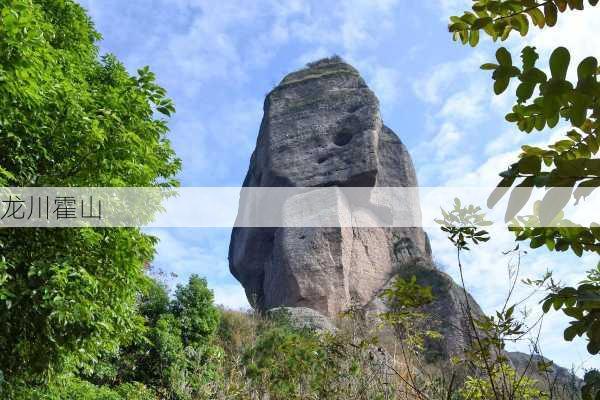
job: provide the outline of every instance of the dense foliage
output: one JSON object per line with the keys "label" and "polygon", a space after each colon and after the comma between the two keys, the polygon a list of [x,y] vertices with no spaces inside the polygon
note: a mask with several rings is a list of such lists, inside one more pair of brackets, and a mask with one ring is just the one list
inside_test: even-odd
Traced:
{"label": "dense foliage", "polygon": [[[178,285],[177,292],[190,298],[201,300],[181,305],[176,299],[170,300],[166,287],[153,279],[149,279],[143,291],[139,293],[137,304],[138,316],[141,320],[137,334],[128,342],[122,342],[120,347],[112,351],[106,346],[101,355],[88,369],[65,373],[55,376],[45,385],[13,385],[6,388],[9,398],[22,399],[36,398],[52,400],[65,399],[89,400],[104,399],[110,400],[189,399],[207,398],[210,394],[210,382],[218,380],[218,368],[223,352],[214,342],[221,314],[214,305],[212,292],[207,288],[205,280],[193,275],[187,285]],[[200,323],[206,329],[192,341],[184,334],[190,322],[176,313],[196,315],[196,323]]]}
{"label": "dense foliage", "polygon": [[[139,311],[144,320],[143,335],[115,353],[105,355],[90,374],[84,374],[87,379],[102,386],[117,387],[124,383],[142,383],[162,399],[188,399],[203,398],[209,382],[216,379],[216,368],[222,356],[222,351],[214,342],[220,319],[220,313],[213,303],[213,294],[208,288],[204,279],[192,275],[186,285],[178,285],[174,299],[170,300],[165,286],[155,281],[151,281],[148,288],[142,293],[139,302]],[[189,335],[190,330],[194,330],[194,336]]]}
{"label": "dense foliage", "polygon": [[[168,186],[176,184],[174,177],[180,166],[165,136],[168,130],[165,120],[156,117],[157,113],[170,114],[174,109],[164,90],[155,84],[153,74],[146,68],[139,70],[137,76],[131,76],[113,55],[99,57],[96,43],[100,37],[83,9],[71,0],[0,0],[0,186]],[[1,229],[0,234],[0,366],[5,388],[20,384],[31,385],[49,382],[61,375],[92,369],[100,357],[137,338],[144,320],[136,313],[136,297],[145,283],[144,267],[153,257],[155,240],[135,229]]]}

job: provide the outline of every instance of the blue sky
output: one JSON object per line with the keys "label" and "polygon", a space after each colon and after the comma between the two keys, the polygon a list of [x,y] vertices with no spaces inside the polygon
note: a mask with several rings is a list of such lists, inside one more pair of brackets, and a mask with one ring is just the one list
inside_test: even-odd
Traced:
{"label": "blue sky", "polygon": [[[286,74],[318,58],[337,53],[357,68],[380,99],[383,119],[407,145],[413,157],[420,185],[495,185],[497,172],[506,168],[523,142],[547,142],[553,133],[543,132],[526,137],[504,122],[503,115],[511,108],[511,95],[493,96],[489,74],[477,68],[481,63],[492,60],[497,46],[486,40],[476,50],[453,43],[446,29],[447,16],[469,8],[469,0],[343,0],[82,0],[103,36],[101,51],[114,53],[131,71],[148,64],[176,103],[177,113],[170,122],[172,142],[184,165],[180,178],[183,186],[239,186],[243,181],[259,128],[264,97]],[[233,308],[247,306],[242,288],[228,272],[227,255],[229,229],[163,229],[151,231],[161,238],[155,263],[158,268],[179,274],[173,283],[186,279],[191,272],[206,276],[218,302]],[[574,60],[600,53],[600,42],[591,43],[588,35],[600,35],[600,9],[592,9],[562,18],[552,30],[534,31],[524,40],[515,37],[504,44],[516,53],[525,44],[534,44],[545,58],[555,46],[566,45],[572,50]],[[467,286],[488,313],[501,305],[508,260],[500,252],[511,247],[511,238],[500,231],[495,241],[468,255],[466,269]],[[589,360],[583,342],[563,343],[561,334],[565,320],[555,313],[544,321],[542,351],[564,366],[600,367],[598,361]],[[529,253],[522,268],[533,278],[550,268],[566,283],[576,283],[594,262],[567,257],[555,258],[543,250]],[[434,254],[441,267],[456,278],[452,251],[442,235],[434,230],[431,235]]]}

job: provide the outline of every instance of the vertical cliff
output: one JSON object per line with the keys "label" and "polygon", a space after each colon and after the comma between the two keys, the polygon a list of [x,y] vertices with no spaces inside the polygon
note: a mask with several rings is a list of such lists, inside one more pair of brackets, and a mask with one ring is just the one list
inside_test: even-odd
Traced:
{"label": "vertical cliff", "polygon": [[[397,275],[417,275],[422,282],[433,284],[438,299],[431,309],[439,317],[440,329],[449,337],[441,350],[450,352],[462,348],[465,340],[461,329],[465,322],[459,303],[459,291],[450,278],[431,266],[431,253],[426,235],[420,227],[406,228],[235,228],[232,233],[229,254],[230,270],[242,284],[251,303],[263,311],[279,306],[308,307],[332,318],[345,309],[354,301],[376,311],[386,308],[376,295]],[[267,96],[264,106],[264,115],[244,187],[316,187],[329,186],[352,187],[417,187],[417,179],[410,156],[398,136],[382,122],[377,98],[354,68],[336,57],[312,63],[306,68],[288,75]],[[420,207],[408,204],[408,212],[420,217]]]}

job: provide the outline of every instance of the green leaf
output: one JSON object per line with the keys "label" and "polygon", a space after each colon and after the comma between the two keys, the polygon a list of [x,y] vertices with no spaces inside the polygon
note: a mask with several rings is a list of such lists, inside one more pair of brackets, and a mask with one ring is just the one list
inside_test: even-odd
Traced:
{"label": "green leaf", "polygon": [[502,77],[504,78],[499,78],[495,80],[494,85],[494,94],[499,95],[505,91],[509,85],[510,81],[510,77]]}
{"label": "green leaf", "polygon": [[564,80],[566,76],[570,60],[570,54],[568,50],[564,47],[557,47],[552,53],[550,57],[550,64],[551,74],[554,79]]}
{"label": "green leaf", "polygon": [[519,103],[522,103],[529,99],[533,94],[536,84],[527,82],[522,82],[517,88],[516,94]]}
{"label": "green leaf", "polygon": [[567,7],[567,0],[554,0],[554,2],[557,6],[559,10],[561,13],[565,11]]}
{"label": "green leaf", "polygon": [[495,41],[496,41],[498,37],[498,33],[495,28],[494,24],[488,24],[483,28],[486,33]]}
{"label": "green leaf", "polygon": [[539,213],[540,224],[543,226],[548,226],[558,214],[558,213],[564,209],[570,199],[573,188],[571,187],[552,187],[546,193],[540,204],[538,213]]}
{"label": "green leaf", "polygon": [[[568,160],[560,158],[555,159],[556,168],[555,172],[557,176],[563,177],[567,177],[572,178],[581,176],[586,175],[585,169],[586,159],[576,159]],[[569,145],[572,143],[574,143],[569,140],[563,140],[556,143],[565,142]]]}
{"label": "green leaf", "polygon": [[521,35],[522,36],[526,36],[527,33],[529,28],[529,23],[527,17],[524,16],[526,15],[521,14],[517,14],[510,19],[511,24]]}
{"label": "green leaf", "polygon": [[574,325],[570,325],[564,332],[564,340],[567,341],[572,341],[578,333],[578,327]]}
{"label": "green leaf", "polygon": [[545,300],[542,306],[542,309],[544,313],[548,313],[550,310],[552,306],[552,299],[550,298],[546,300]]}
{"label": "green leaf", "polygon": [[479,29],[483,28],[487,25],[492,23],[493,21],[494,20],[490,17],[482,17],[484,18],[479,18],[474,21],[471,27],[473,29]]}
{"label": "green leaf", "polygon": [[534,67],[535,64],[539,56],[536,51],[535,47],[527,46],[521,51],[521,56],[523,64],[523,69],[524,71]]}
{"label": "green leaf", "polygon": [[519,121],[519,115],[515,113],[508,113],[505,117],[506,121],[511,122],[515,122]]}
{"label": "green leaf", "polygon": [[467,11],[460,17],[460,19],[470,25],[472,25],[475,21],[477,18],[477,16],[471,12]]}
{"label": "green leaf", "polygon": [[469,43],[471,47],[476,47],[479,41],[479,30],[471,30],[470,32],[469,39]]}
{"label": "green leaf", "polygon": [[547,124],[549,128],[553,128],[557,125],[559,121],[559,117],[558,113],[557,113],[547,118]]}
{"label": "green leaf", "polygon": [[597,73],[598,65],[598,60],[594,57],[588,57],[581,61],[578,67],[577,71],[579,80],[583,80],[592,76]]}
{"label": "green leaf", "polygon": [[577,242],[571,242],[571,248],[575,254],[579,257],[581,257],[583,253],[583,249],[581,245]]}
{"label": "green leaf", "polygon": [[500,47],[496,52],[496,58],[501,66],[508,66],[508,67],[512,66],[512,57],[510,53],[506,48],[502,47]]}
{"label": "green leaf", "polygon": [[568,4],[571,9],[582,10],[584,9],[584,0],[567,0]]}
{"label": "green leaf", "polygon": [[520,159],[517,164],[518,168],[521,173],[528,174],[535,174],[541,171],[541,158],[536,156],[527,156]]}
{"label": "green leaf", "polygon": [[[600,351],[600,342],[594,341],[590,341],[587,346],[587,349],[589,353],[594,355],[599,353]],[[598,398],[598,394],[596,394],[596,399]]]}
{"label": "green leaf", "polygon": [[461,22],[456,22],[452,24],[450,24],[448,28],[450,32],[464,31],[465,30],[469,29],[469,25],[464,22],[460,21]]}
{"label": "green leaf", "polygon": [[513,27],[511,25],[507,25],[504,29],[502,33],[501,38],[502,41],[506,40],[509,36],[511,31],[512,31]]}
{"label": "green leaf", "polygon": [[482,65],[481,65],[480,69],[485,70],[494,70],[498,68],[499,66],[498,64],[490,63],[486,63]]}
{"label": "green leaf", "polygon": [[587,108],[585,103],[579,100],[572,103],[570,111],[570,119],[573,126],[580,127],[586,121],[587,113]]}
{"label": "green leaf", "polygon": [[546,82],[547,78],[545,73],[539,69],[534,67],[529,69],[528,69],[521,74],[520,79],[524,82],[538,83],[542,83]]}
{"label": "green leaf", "polygon": [[539,131],[543,130],[545,127],[546,122],[545,118],[541,115],[538,115],[535,119],[535,129]]}
{"label": "green leaf", "polygon": [[14,174],[5,169],[1,166],[0,167],[0,176],[1,176],[10,180],[14,180],[15,178]]}
{"label": "green leaf", "polygon": [[514,182],[516,177],[506,177],[508,178],[503,178],[487,199],[487,204],[488,208],[493,208],[497,203],[508,191]]}
{"label": "green leaf", "polygon": [[545,19],[546,23],[549,27],[551,27],[555,25],[557,21],[557,16],[558,10],[555,4],[551,2],[547,2],[544,6]]}
{"label": "green leaf", "polygon": [[530,10],[529,9],[528,13],[530,16],[535,25],[536,25],[540,28],[543,28],[545,24],[545,19],[544,14],[538,9],[540,8],[534,8]]}
{"label": "green leaf", "polygon": [[545,244],[545,238],[540,236],[539,236],[531,239],[530,243],[530,247],[533,249],[539,248]]}
{"label": "green leaf", "polygon": [[512,191],[510,196],[507,208],[505,214],[505,222],[508,222],[512,220],[524,206],[528,201],[531,195],[533,188],[534,180],[533,182],[533,177],[527,177]]}

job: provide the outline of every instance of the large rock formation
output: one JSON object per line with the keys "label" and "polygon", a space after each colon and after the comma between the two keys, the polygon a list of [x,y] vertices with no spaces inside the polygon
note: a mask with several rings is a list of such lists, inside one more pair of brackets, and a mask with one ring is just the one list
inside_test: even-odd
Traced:
{"label": "large rock formation", "polygon": [[[354,68],[337,60],[323,60],[306,69],[290,74],[267,96],[261,128],[244,186],[294,186],[301,187],[324,186],[417,186],[414,168],[405,147],[394,133],[382,123],[377,99]],[[302,305],[332,316],[344,309],[352,298],[368,301],[383,285],[393,272],[392,233],[404,242],[407,256],[431,257],[426,237],[420,228],[403,230],[309,229],[237,229],[233,232],[230,249],[230,265],[232,273],[242,282],[250,299],[264,309],[282,305]]]}
{"label": "large rock formation", "polygon": [[[464,292],[451,278],[433,265],[427,236],[421,228],[235,228],[232,233],[229,252],[230,271],[244,286],[249,301],[256,307],[271,314],[283,312],[290,316],[296,325],[326,330],[335,329],[331,323],[338,313],[357,303],[372,313],[387,311],[387,306],[378,295],[391,284],[396,276],[409,277],[416,276],[418,283],[432,287],[435,301],[424,310],[429,316],[425,329],[436,328],[443,336],[443,340],[429,344],[429,354],[442,359],[463,352],[472,340],[465,310]],[[417,187],[417,181],[410,155],[396,134],[382,123],[378,100],[355,69],[335,56],[310,64],[306,68],[288,75],[267,96],[264,106],[264,115],[256,145],[244,183],[244,187]],[[418,200],[406,203],[407,212],[420,219]],[[524,368],[523,355],[519,353],[507,353],[519,370]],[[239,218],[255,206],[241,197]],[[353,209],[353,217],[368,219],[374,217],[368,211]],[[482,315],[481,309],[473,299],[467,294],[473,314]],[[373,197],[367,202],[378,202]],[[283,214],[283,210],[271,210]]]}
{"label": "large rock formation", "polygon": [[[446,338],[440,350],[445,353],[460,351],[468,338],[462,333],[465,322],[459,299],[461,293],[449,277],[431,266],[431,252],[426,234],[421,228],[235,228],[232,233],[229,253],[230,271],[243,284],[250,303],[262,310],[283,306],[310,308],[332,318],[355,302],[377,311],[386,307],[376,296],[398,274],[414,272],[426,283],[433,282],[438,299],[431,309],[442,319],[440,327]],[[393,131],[383,124],[377,98],[354,68],[336,57],[312,63],[306,68],[288,75],[267,96],[264,107],[264,115],[256,145],[244,183],[245,187],[320,187],[329,186],[352,187],[417,187],[417,181],[411,158],[403,144]],[[418,206],[408,211],[420,216]]]}

